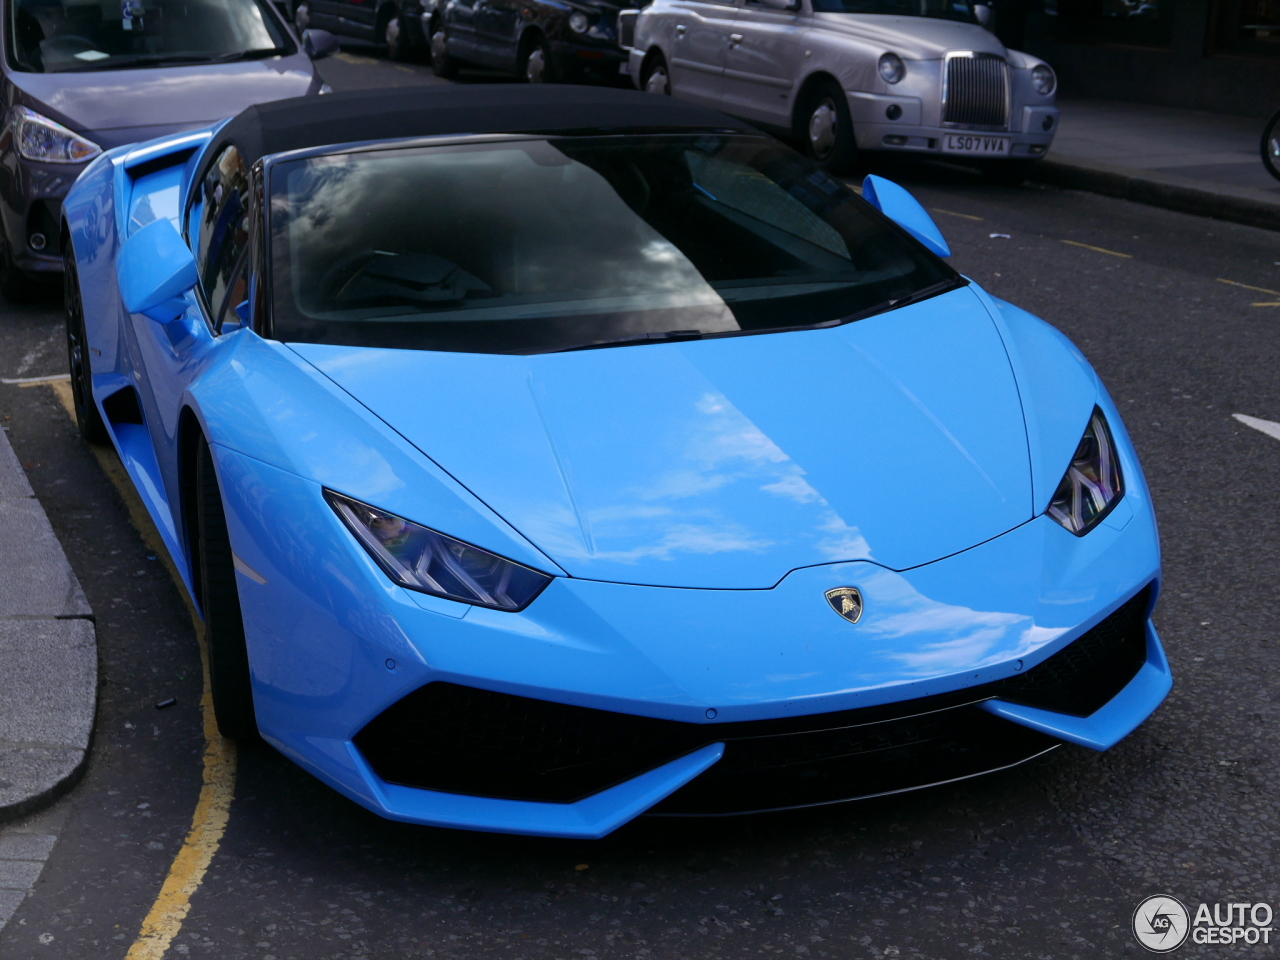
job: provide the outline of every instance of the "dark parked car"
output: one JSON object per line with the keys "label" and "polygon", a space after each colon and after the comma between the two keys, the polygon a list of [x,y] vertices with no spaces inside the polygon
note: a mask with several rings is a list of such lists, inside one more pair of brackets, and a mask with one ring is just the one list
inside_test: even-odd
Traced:
{"label": "dark parked car", "polygon": [[63,197],[86,164],[106,149],[203,126],[259,102],[327,92],[311,61],[336,49],[336,42],[321,31],[304,39],[302,50],[275,9],[262,0],[2,0],[3,65],[0,83],[6,122],[0,135],[0,292],[13,301],[30,293],[32,278],[60,273],[63,266],[58,227]]}
{"label": "dark parked car", "polygon": [[322,28],[337,35],[386,45],[388,56],[394,60],[408,60],[425,56],[429,48],[429,39],[438,20],[437,7],[443,5],[442,0],[289,0],[295,27],[299,33],[314,27]]}
{"label": "dark parked car", "polygon": [[579,0],[448,0],[430,41],[435,73],[449,79],[466,63],[515,74],[531,82],[578,82],[591,79],[613,82],[626,75],[629,54],[618,44],[617,23],[619,10],[631,3],[613,4]]}

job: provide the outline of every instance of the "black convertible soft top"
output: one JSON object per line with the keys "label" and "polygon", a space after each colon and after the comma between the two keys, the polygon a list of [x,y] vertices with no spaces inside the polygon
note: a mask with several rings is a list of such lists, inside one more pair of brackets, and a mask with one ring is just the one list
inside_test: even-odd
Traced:
{"label": "black convertible soft top", "polygon": [[510,133],[601,133],[701,129],[754,129],[724,114],[665,96],[602,87],[487,84],[364,90],[283,100],[251,106],[232,119],[219,134],[217,141],[235,143],[249,165],[262,157],[286,151],[365,141],[459,134]]}

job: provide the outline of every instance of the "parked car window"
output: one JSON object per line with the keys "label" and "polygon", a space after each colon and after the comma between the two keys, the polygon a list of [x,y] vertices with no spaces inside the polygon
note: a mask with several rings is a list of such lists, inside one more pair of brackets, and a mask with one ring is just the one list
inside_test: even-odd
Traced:
{"label": "parked car window", "polygon": [[249,176],[242,155],[235,146],[226,146],[209,169],[200,187],[198,202],[193,205],[189,214],[188,231],[194,234],[194,247],[203,290],[214,320],[220,318],[238,266],[248,245]]}
{"label": "parked car window", "polygon": [[10,64],[18,71],[47,73],[102,70],[260,58],[296,52],[296,47],[262,0],[89,0],[5,0]]}
{"label": "parked car window", "polygon": [[971,0],[812,0],[814,12],[861,14],[881,14],[899,16],[911,16],[954,20],[974,23],[978,22]]}
{"label": "parked car window", "polygon": [[547,140],[531,139],[442,147],[374,151],[284,162],[272,170],[270,259],[274,286],[272,336],[282,340],[491,353],[536,353],[615,341],[738,333],[832,324],[964,281],[841,183],[773,140],[751,135],[654,135]]}

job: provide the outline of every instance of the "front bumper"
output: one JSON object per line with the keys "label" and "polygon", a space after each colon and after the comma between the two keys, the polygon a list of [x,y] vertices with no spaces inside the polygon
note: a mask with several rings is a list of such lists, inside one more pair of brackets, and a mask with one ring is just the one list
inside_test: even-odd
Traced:
{"label": "front bumper", "polygon": [[1057,130],[1059,110],[1052,106],[1023,106],[1012,110],[1008,127],[1004,129],[970,129],[930,122],[938,119],[936,107],[930,112],[919,98],[872,94],[847,90],[848,102],[858,148],[862,150],[889,151],[931,155],[966,160],[980,159],[971,154],[948,154],[944,146],[948,134],[970,134],[978,136],[1009,138],[1009,159],[1032,159],[1046,154]]}
{"label": "front bumper", "polygon": [[0,168],[3,178],[0,188],[4,231],[17,266],[28,273],[56,273],[62,270],[62,257],[59,248],[59,228],[62,200],[87,164],[52,164],[29,161],[7,151]]}
{"label": "front bumper", "polygon": [[[900,573],[863,561],[796,569],[769,590],[683,590],[557,578],[525,612],[509,614],[413,594],[392,585],[350,537],[312,482],[216,447],[236,554],[266,582],[239,578],[260,728],[268,741],[337,790],[384,817],[420,824],[561,837],[599,838],[646,811],[690,814],[743,812],[911,789],[1009,766],[1067,741],[1104,750],[1135,728],[1162,701],[1172,681],[1143,600],[1138,651],[1096,703],[1013,694],[1011,688],[1090,634],[1148,586],[1158,590],[1159,556],[1154,520],[1144,487],[1137,482],[1104,522],[1079,539],[1043,516],[960,554]],[[491,781],[441,781],[420,787],[362,732],[431,685],[450,685],[486,697],[533,701],[551,710],[586,708],[639,725],[657,723],[697,734],[643,758],[645,763],[553,795]],[[769,780],[777,744],[795,743],[831,790],[794,793],[780,802],[745,786]],[[849,762],[869,750],[836,742],[853,739],[878,750],[872,733],[889,735],[886,753],[904,762],[880,768],[872,787],[847,790]],[[862,589],[867,609],[857,626],[840,619],[825,602],[824,591],[849,584]],[[537,738],[561,720],[510,725],[527,742],[530,757],[543,748]],[[931,713],[958,745],[951,758],[916,717]],[[933,749],[935,775],[903,777],[920,756]],[[604,743],[629,757],[643,737]],[[475,756],[487,756],[489,734],[481,729]],[[447,715],[472,716],[471,707]]]}

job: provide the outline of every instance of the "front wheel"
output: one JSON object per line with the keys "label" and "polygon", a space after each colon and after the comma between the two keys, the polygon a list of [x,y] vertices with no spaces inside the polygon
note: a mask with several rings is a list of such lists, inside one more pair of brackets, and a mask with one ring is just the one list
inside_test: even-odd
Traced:
{"label": "front wheel", "polygon": [[522,72],[526,82],[532,84],[555,83],[556,79],[552,65],[549,47],[544,39],[539,37],[527,54]]}
{"label": "front wheel", "polygon": [[64,258],[64,284],[65,332],[70,378],[75,415],[79,431],[83,439],[92,444],[106,444],[108,440],[106,428],[92,395],[91,357],[87,339],[82,302],[74,256],[68,251]]}
{"label": "front wheel", "polygon": [[671,89],[668,69],[665,61],[661,56],[657,56],[648,66],[641,79],[641,87],[645,92],[662,95],[670,95]]}
{"label": "front wheel", "polygon": [[1280,180],[1280,111],[1276,111],[1269,120],[1264,128],[1261,143],[1261,153],[1264,165],[1269,173],[1275,178]]}
{"label": "front wheel", "polygon": [[199,437],[196,467],[196,532],[201,605],[204,619],[211,689],[215,717],[222,736],[240,741],[253,740],[258,736],[248,657],[233,558],[221,495],[211,451],[206,439]]}
{"label": "front wheel", "polygon": [[436,76],[446,79],[454,79],[459,74],[459,62],[449,54],[447,47],[447,36],[445,30],[442,28],[434,33],[431,39],[431,50],[433,71]]}
{"label": "front wheel", "polygon": [[806,153],[821,167],[832,174],[850,174],[856,165],[857,155],[856,141],[845,95],[837,85],[829,83],[816,89],[807,101],[806,108],[802,113],[802,134]]}
{"label": "front wheel", "polygon": [[411,59],[412,52],[410,39],[406,34],[398,12],[392,11],[384,27],[383,38],[387,51],[387,58],[394,62],[403,62]]}
{"label": "front wheel", "polygon": [[294,9],[294,24],[299,37],[309,28],[311,15],[309,3],[303,2],[297,4]]}

